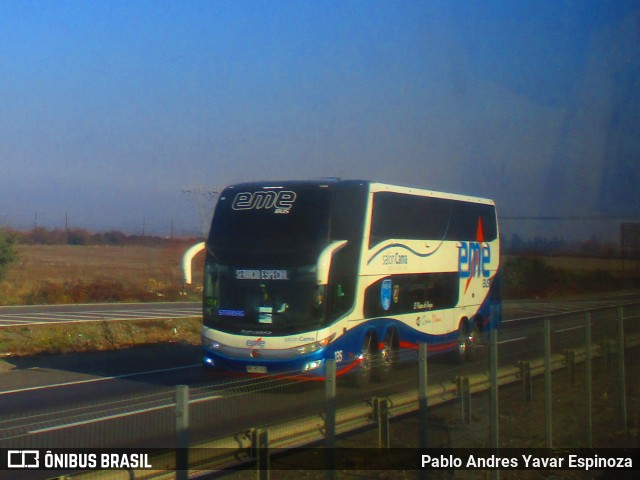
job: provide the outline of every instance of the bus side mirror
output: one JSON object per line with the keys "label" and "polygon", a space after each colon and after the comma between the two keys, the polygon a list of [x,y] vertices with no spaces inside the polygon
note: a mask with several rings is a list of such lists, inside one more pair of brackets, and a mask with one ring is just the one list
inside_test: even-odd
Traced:
{"label": "bus side mirror", "polygon": [[317,275],[316,277],[318,285],[328,285],[329,274],[332,258],[335,253],[347,244],[347,240],[342,240],[333,242],[323,249],[318,258],[316,267]]}
{"label": "bus side mirror", "polygon": [[184,253],[182,261],[183,277],[183,283],[191,285],[192,281],[192,261],[195,256],[201,251],[205,249],[205,242],[201,242],[196,244],[191,247]]}

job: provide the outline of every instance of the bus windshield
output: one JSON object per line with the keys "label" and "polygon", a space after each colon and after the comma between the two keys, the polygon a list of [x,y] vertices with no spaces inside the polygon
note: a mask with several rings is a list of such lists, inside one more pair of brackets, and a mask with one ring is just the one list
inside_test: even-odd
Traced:
{"label": "bus windshield", "polygon": [[299,183],[283,187],[246,184],[228,188],[220,196],[214,216],[207,248],[207,259],[205,268],[204,325],[234,333],[262,331],[283,334],[311,331],[319,326],[325,317],[324,287],[317,287],[317,259],[329,240],[329,224],[333,190],[322,185]]}
{"label": "bus windshield", "polygon": [[297,267],[285,269],[239,268],[225,266],[208,260],[205,265],[204,288],[204,325],[233,333],[266,331],[286,335],[317,329],[325,316],[324,287],[316,285],[315,267]]}
{"label": "bus windshield", "polygon": [[218,202],[211,227],[209,241],[209,253],[220,263],[228,265],[248,264],[287,267],[314,264],[319,253],[328,242],[331,199],[331,190],[317,185],[303,185],[292,189],[279,189],[267,187],[231,188],[224,191]]}

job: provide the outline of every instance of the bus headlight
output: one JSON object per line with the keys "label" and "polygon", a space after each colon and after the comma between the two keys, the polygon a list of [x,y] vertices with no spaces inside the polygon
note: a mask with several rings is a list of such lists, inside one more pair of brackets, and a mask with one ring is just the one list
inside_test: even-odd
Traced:
{"label": "bus headlight", "polygon": [[317,369],[318,368],[322,365],[322,361],[320,360],[310,362],[306,363],[303,369],[305,372]]}
{"label": "bus headlight", "polygon": [[208,348],[214,350],[218,350],[224,347],[225,346],[221,344],[215,340],[203,336],[202,339],[202,343],[205,348]]}
{"label": "bus headlight", "polygon": [[333,334],[328,337],[322,340],[307,344],[292,348],[291,350],[301,355],[312,353],[320,349],[325,347],[332,341],[336,334]]}

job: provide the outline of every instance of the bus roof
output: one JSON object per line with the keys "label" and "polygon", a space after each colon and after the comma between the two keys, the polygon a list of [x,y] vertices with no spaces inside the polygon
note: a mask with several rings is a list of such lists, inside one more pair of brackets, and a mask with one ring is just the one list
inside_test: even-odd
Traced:
{"label": "bus roof", "polygon": [[412,195],[424,196],[438,198],[448,199],[473,203],[478,203],[491,205],[495,205],[494,201],[490,199],[466,195],[436,191],[425,189],[410,187],[406,187],[381,183],[370,182],[370,190],[372,193],[379,192],[391,192]]}
{"label": "bus roof", "polygon": [[494,201],[490,199],[460,194],[450,193],[425,189],[421,188],[401,186],[370,181],[368,180],[346,179],[332,178],[325,178],[306,180],[260,181],[246,182],[230,185],[226,189],[242,190],[271,189],[304,187],[311,187],[316,186],[320,187],[333,188],[339,187],[346,188],[358,186],[361,187],[366,186],[370,193],[381,192],[391,192],[409,195],[425,196],[430,197],[448,199],[473,203],[495,205]]}

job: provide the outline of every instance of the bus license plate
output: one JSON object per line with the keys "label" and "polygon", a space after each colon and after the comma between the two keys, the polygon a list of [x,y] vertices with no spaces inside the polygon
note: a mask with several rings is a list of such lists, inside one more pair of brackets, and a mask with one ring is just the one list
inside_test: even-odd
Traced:
{"label": "bus license plate", "polygon": [[246,366],[247,373],[267,373],[267,369],[266,366],[254,366],[250,365]]}

